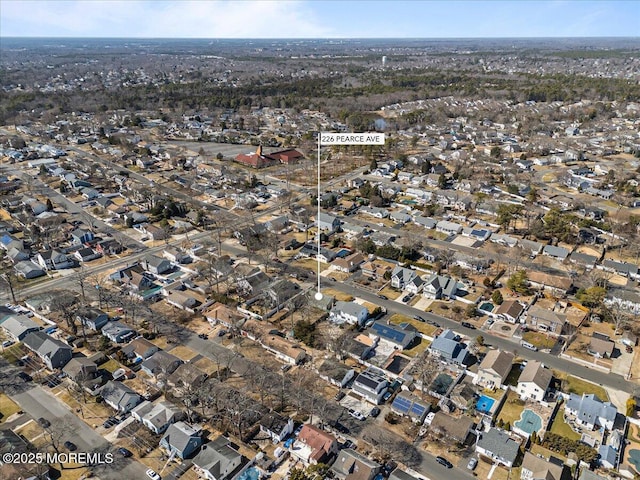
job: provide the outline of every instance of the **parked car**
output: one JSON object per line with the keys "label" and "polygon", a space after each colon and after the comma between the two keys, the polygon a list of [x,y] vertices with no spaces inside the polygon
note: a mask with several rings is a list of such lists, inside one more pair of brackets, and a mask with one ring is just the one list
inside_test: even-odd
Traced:
{"label": "parked car", "polygon": [[461,324],[462,326],[470,329],[475,329],[475,326],[468,322],[465,321],[461,322]]}
{"label": "parked car", "polygon": [[334,397],[336,401],[339,401],[343,399],[346,395],[343,391],[339,391]]}
{"label": "parked car", "polygon": [[77,446],[72,442],[70,441],[66,441],[64,442],[64,446],[67,450],[72,451],[73,451],[77,450]]}
{"label": "parked car", "polygon": [[146,469],[146,475],[152,480],[161,480],[161,476],[153,470],[152,469],[148,469],[147,471]]}
{"label": "parked car", "polygon": [[43,428],[47,428],[51,426],[51,422],[46,419],[42,417],[40,417],[39,419],[38,417],[37,423]]}
{"label": "parked car", "polygon": [[5,348],[6,348],[14,344],[15,342],[12,340],[7,340],[2,342],[2,347]]}
{"label": "parked car", "polygon": [[474,470],[477,465],[477,460],[475,457],[470,459],[467,465],[467,469],[472,470]]}
{"label": "parked car", "polygon": [[132,452],[127,449],[123,447],[122,447],[117,450],[120,455],[126,458],[130,457],[133,455]]}
{"label": "parked car", "polygon": [[206,340],[208,339],[208,335],[204,333],[201,333],[197,336],[200,338]]}
{"label": "parked car", "polygon": [[346,440],[343,445],[343,448],[349,448],[354,449],[356,448],[354,443],[350,440]]}
{"label": "parked car", "polygon": [[226,330],[220,330],[217,335],[219,336],[217,337],[221,337],[223,336],[227,333]]}
{"label": "parked car", "polygon": [[437,456],[436,459],[437,462],[447,468],[453,468],[453,465],[445,458],[441,456]]}
{"label": "parked car", "polygon": [[381,411],[379,407],[375,407],[370,411],[369,416],[376,418],[381,412]]}
{"label": "parked car", "polygon": [[387,296],[382,294],[378,294],[377,296],[379,296],[377,297],[383,300],[388,300],[388,297]]}
{"label": "parked car", "polygon": [[30,375],[25,372],[19,372],[18,375],[18,377],[22,379],[25,382],[29,382],[33,380],[33,379]]}
{"label": "parked car", "polygon": [[103,423],[103,427],[106,428],[110,428],[120,423],[120,421],[118,418],[114,417],[110,417]]}
{"label": "parked car", "polygon": [[422,317],[418,315],[414,315],[413,318],[414,319],[421,322],[426,323],[426,320]]}

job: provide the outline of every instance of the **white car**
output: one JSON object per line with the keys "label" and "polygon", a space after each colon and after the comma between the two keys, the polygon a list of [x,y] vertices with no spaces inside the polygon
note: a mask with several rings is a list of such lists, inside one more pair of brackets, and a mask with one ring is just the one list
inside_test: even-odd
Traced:
{"label": "white car", "polygon": [[161,480],[161,476],[153,470],[152,469],[148,469],[146,472],[146,475],[152,480]]}

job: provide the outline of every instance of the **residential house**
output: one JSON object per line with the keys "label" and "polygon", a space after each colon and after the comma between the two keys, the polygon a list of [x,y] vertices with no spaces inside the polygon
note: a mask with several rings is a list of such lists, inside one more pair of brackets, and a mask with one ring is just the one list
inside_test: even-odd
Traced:
{"label": "residential house", "polygon": [[202,446],[201,450],[193,459],[193,464],[198,475],[208,480],[231,480],[235,477],[243,464],[243,457],[236,449],[232,447],[230,440],[223,436],[219,436],[214,440]]}
{"label": "residential house", "polygon": [[161,275],[165,273],[170,271],[173,267],[170,261],[164,258],[154,255],[150,254],[145,257],[142,264],[146,270],[156,275]]}
{"label": "residential house", "polygon": [[83,245],[87,244],[93,240],[94,240],[94,235],[92,231],[83,229],[82,228],[78,228],[71,232],[72,243],[79,245]]}
{"label": "residential house", "polygon": [[508,468],[512,468],[518,455],[520,444],[509,436],[509,434],[503,430],[496,428],[490,428],[489,431],[481,433],[476,444],[476,452],[489,458],[495,463],[504,465]]}
{"label": "residential house", "polygon": [[418,277],[418,273],[416,271],[409,268],[405,268],[400,266],[396,266],[393,270],[391,274],[391,287],[402,290],[417,277]]}
{"label": "residential house", "polygon": [[260,292],[264,291],[268,286],[270,282],[270,277],[263,272],[259,270],[254,273],[244,277],[237,279],[237,288],[246,296],[251,296],[256,295]]}
{"label": "residential house", "polygon": [[475,383],[487,388],[499,388],[504,383],[512,368],[515,355],[512,353],[496,349],[492,349],[487,353],[482,361],[479,365]]}
{"label": "residential house", "polygon": [[84,263],[101,257],[100,253],[88,247],[84,247],[86,248],[81,248],[73,253],[73,257],[79,262]]}
{"label": "residential house", "polygon": [[172,262],[178,263],[182,264],[191,262],[191,258],[189,255],[178,248],[169,246],[163,250],[163,257]]}
{"label": "residential house", "polygon": [[506,321],[513,323],[517,322],[524,311],[524,306],[515,300],[509,300],[503,302],[498,308],[495,312],[496,316]]}
{"label": "residential house", "polygon": [[244,319],[244,316],[238,313],[238,311],[218,302],[216,302],[203,313],[208,322],[213,326],[221,324],[228,328],[238,327]]}
{"label": "residential house", "polygon": [[436,226],[438,222],[434,219],[430,217],[416,216],[414,219],[414,223],[417,225],[421,226],[428,229],[434,229]]}
{"label": "residential house", "polygon": [[615,347],[615,343],[606,335],[601,334],[596,332],[597,333],[593,333],[587,352],[588,353],[598,358],[611,358],[613,352]]}
{"label": "residential house", "polygon": [[105,403],[106,403],[112,408],[122,413],[126,413],[129,412],[143,400],[142,396],[120,381],[109,381],[101,388],[100,393]]}
{"label": "residential house", "polygon": [[90,359],[85,357],[77,357],[71,359],[63,368],[64,374],[74,382],[78,384],[82,384],[98,377],[98,372],[96,363]]}
{"label": "residential house", "polygon": [[176,406],[169,402],[163,401],[154,404],[148,401],[144,401],[131,410],[131,416],[139,422],[146,426],[150,430],[156,434],[161,434],[173,423],[182,419],[184,416],[183,412]]}
{"label": "residential house", "polygon": [[422,288],[424,298],[439,299],[445,298],[450,299],[455,299],[459,286],[457,281],[449,276],[434,274],[426,280]]}
{"label": "residential house", "polygon": [[37,278],[45,275],[44,270],[34,263],[30,261],[20,261],[14,265],[14,269],[18,275],[22,278],[27,279]]}
{"label": "residential house", "polygon": [[455,334],[452,330],[446,329],[437,336],[429,347],[431,353],[437,356],[446,362],[463,365],[467,363],[470,355],[467,345],[461,342],[459,336]]}
{"label": "residential house", "polygon": [[561,459],[553,457],[547,459],[541,456],[535,455],[530,452],[526,451],[522,463],[520,480],[571,480],[572,476],[570,471]]}
{"label": "residential house", "polygon": [[526,251],[530,252],[530,255],[537,255],[541,253],[544,245],[538,242],[524,239],[518,241],[519,245]]}
{"label": "residential house", "polygon": [[587,270],[592,270],[596,265],[598,261],[598,257],[578,252],[572,252],[569,258],[570,262],[583,267]]}
{"label": "residential house", "polygon": [[28,334],[23,338],[23,344],[30,350],[35,353],[46,366],[50,370],[58,369],[63,367],[72,359],[73,350],[69,345],[59,340],[54,338],[42,331],[36,331]]}
{"label": "residential house", "polygon": [[263,348],[275,355],[279,359],[291,365],[298,365],[304,361],[307,356],[306,352],[303,349],[293,345],[286,340],[279,336],[268,334],[260,338],[259,341]]}
{"label": "residential house", "polygon": [[131,342],[122,348],[122,351],[128,358],[133,359],[145,360],[154,354],[159,351],[159,347],[143,337],[139,336],[131,341]]}
{"label": "residential house", "polygon": [[318,228],[322,231],[327,231],[330,233],[337,231],[340,227],[341,223],[340,219],[332,215],[320,211],[317,221]]}
{"label": "residential house", "polygon": [[553,275],[538,271],[531,270],[527,272],[529,284],[536,288],[540,288],[549,291],[555,295],[561,296],[569,292],[573,285],[573,281],[569,276]]}
{"label": "residential house", "polygon": [[281,279],[272,283],[269,287],[264,290],[264,294],[269,301],[272,308],[282,308],[284,304],[300,292],[300,286],[297,284],[285,279]]}
{"label": "residential house", "polygon": [[208,374],[204,372],[190,362],[186,362],[179,365],[176,369],[167,379],[168,386],[174,389],[179,394],[190,391],[199,386],[208,378]]}
{"label": "residential house", "polygon": [[608,259],[605,259],[599,267],[600,268],[606,271],[610,271],[622,276],[636,280],[640,280],[639,268],[638,265],[632,264],[633,263],[620,262]]}
{"label": "residential house", "polygon": [[342,449],[339,453],[337,458],[331,468],[334,477],[340,480],[371,480],[379,474],[381,470],[381,465],[356,451],[352,449]]}
{"label": "residential house", "polygon": [[436,231],[448,234],[449,235],[458,234],[462,232],[463,226],[459,224],[445,220],[440,220],[436,225]]}
{"label": "residential house", "polygon": [[430,431],[444,435],[446,437],[464,445],[468,444],[473,437],[472,432],[475,425],[474,419],[468,416],[454,417],[442,411],[438,411],[431,422],[430,427]]}
{"label": "residential house", "polygon": [[552,371],[544,367],[541,362],[533,360],[529,360],[527,364],[521,373],[518,381],[517,392],[522,400],[533,400],[539,402],[543,401],[551,383],[553,375]]}
{"label": "residential house", "polygon": [[109,317],[106,313],[99,309],[91,306],[83,306],[76,311],[76,320],[86,327],[94,331],[100,331],[106,324],[109,320]]}
{"label": "residential house", "polygon": [[380,219],[387,218],[389,215],[389,211],[383,208],[366,206],[360,208],[359,212]]}
{"label": "residential house", "polygon": [[72,258],[69,258],[68,256],[57,250],[53,249],[54,250],[46,250],[38,253],[34,260],[42,269],[47,271],[64,269],[73,267],[75,263]]}
{"label": "residential house", "polygon": [[266,415],[259,421],[260,431],[268,435],[274,444],[281,442],[293,432],[294,428],[294,423],[292,418],[283,416],[276,412],[272,411]]}
{"label": "residential house", "polygon": [[378,337],[380,342],[384,342],[393,348],[403,350],[413,343],[414,339],[419,335],[417,329],[410,324],[406,323],[402,323],[398,325],[388,323],[384,321],[379,320],[374,322],[370,328],[370,334]]}
{"label": "residential house", "polygon": [[556,260],[563,261],[567,258],[570,252],[567,248],[554,246],[550,245],[546,245],[543,249],[543,255],[549,256],[556,259]]}
{"label": "residential house", "polygon": [[589,394],[585,393],[581,396],[573,393],[571,393],[565,404],[565,414],[575,417],[577,423],[592,430],[603,427],[612,431],[617,415],[617,408],[610,402],[604,402],[598,398],[595,394]]}
{"label": "residential house", "polygon": [[369,237],[374,244],[379,247],[392,244],[396,240],[396,236],[386,232],[382,231],[375,231]]}
{"label": "residential house", "polygon": [[9,316],[0,324],[2,328],[9,337],[17,342],[23,341],[28,334],[40,331],[41,327],[27,316],[19,314]]}
{"label": "residential house", "polygon": [[352,387],[352,389],[366,400],[375,404],[380,404],[384,395],[387,391],[389,383],[386,377],[382,371],[372,367],[370,367],[355,377]]}
{"label": "residential house", "polygon": [[567,325],[567,316],[561,313],[552,311],[545,308],[534,305],[527,310],[526,323],[530,328],[557,335],[562,335]]}
{"label": "residential house", "polygon": [[431,404],[430,403],[407,391],[400,391],[395,397],[391,405],[391,409],[396,413],[403,416],[407,416],[417,423],[421,425],[424,421],[431,408]]}
{"label": "residential house", "polygon": [[409,223],[412,219],[411,215],[405,212],[400,211],[400,212],[396,211],[392,211],[389,216],[392,221],[397,224],[404,224]]}
{"label": "residential house", "polygon": [[640,295],[635,291],[622,288],[612,288],[607,292],[607,296],[604,300],[605,305],[609,306],[616,305],[630,313],[637,315],[640,314]]}
{"label": "residential house", "polygon": [[102,334],[108,338],[115,343],[124,343],[134,338],[138,334],[135,330],[122,323],[117,321],[108,322],[108,323],[102,327]]}
{"label": "residential house", "polygon": [[355,338],[348,338],[341,352],[336,352],[340,355],[346,355],[360,362],[366,359],[370,356],[376,345],[375,340],[370,338],[369,336],[359,335]]}
{"label": "residential house", "polygon": [[346,273],[350,273],[358,269],[358,268],[365,260],[364,256],[359,252],[355,252],[343,258],[336,258],[331,264],[331,269],[339,271]]}
{"label": "residential house", "polygon": [[190,425],[182,421],[179,421],[170,425],[160,441],[160,447],[166,451],[172,457],[177,457],[183,460],[190,457],[202,444],[202,439],[200,435],[201,429]]}
{"label": "residential house", "polygon": [[153,377],[158,377],[159,375],[168,376],[174,372],[183,361],[177,357],[163,350],[159,350],[146,360],[142,362],[141,367],[142,371]]}
{"label": "residential house", "polygon": [[197,298],[197,297],[187,291],[175,290],[171,290],[167,296],[164,299],[167,303],[177,308],[193,313],[195,313],[196,309],[201,303]]}
{"label": "residential house", "polygon": [[310,424],[304,424],[296,440],[290,448],[290,453],[295,459],[299,460],[305,465],[314,465],[320,463],[328,464],[333,456],[338,455],[338,442],[331,434],[317,427]]}
{"label": "residential house", "polygon": [[578,480],[609,480],[608,475],[607,477],[599,475],[585,467],[581,471]]}
{"label": "residential house", "polygon": [[364,276],[373,278],[377,280],[382,279],[387,271],[391,272],[393,270],[387,265],[383,266],[376,262],[366,261],[361,266],[361,271]]}
{"label": "residential house", "polygon": [[339,324],[346,323],[359,325],[359,326],[363,325],[368,317],[369,313],[366,307],[363,306],[354,302],[337,301],[335,305],[331,310],[329,316],[330,321]]}
{"label": "residential house", "polygon": [[325,359],[318,369],[318,374],[321,378],[338,387],[339,388],[343,388],[355,377],[355,370],[346,366],[344,363],[330,359]]}

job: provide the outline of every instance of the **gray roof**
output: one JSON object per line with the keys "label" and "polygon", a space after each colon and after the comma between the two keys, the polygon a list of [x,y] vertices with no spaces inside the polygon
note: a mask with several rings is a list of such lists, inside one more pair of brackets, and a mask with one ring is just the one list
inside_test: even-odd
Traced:
{"label": "gray roof", "polygon": [[434,339],[430,347],[430,349],[437,352],[447,360],[454,361],[462,364],[466,360],[469,353],[466,345],[461,343],[456,339],[457,335],[451,330],[447,329]]}
{"label": "gray roof", "polygon": [[550,384],[553,376],[553,372],[545,367],[541,362],[533,360],[529,360],[527,364],[521,373],[518,381],[519,383],[532,382],[542,389],[546,391]]}
{"label": "gray roof", "polygon": [[150,371],[154,374],[163,373],[169,374],[173,373],[178,366],[183,362],[177,357],[163,350],[159,350],[142,363],[142,367]]}
{"label": "gray roof", "polygon": [[166,441],[166,443],[179,452],[183,452],[192,438],[198,438],[201,442],[200,431],[185,423],[185,422],[180,421],[170,425],[163,437],[162,440]]}
{"label": "gray roof", "polygon": [[555,257],[561,259],[565,259],[569,255],[570,251],[563,247],[558,247],[550,245],[546,245],[543,250],[544,253],[550,256]]}
{"label": "gray roof", "polygon": [[24,315],[11,315],[2,322],[2,327],[9,333],[15,337],[21,339],[24,334],[30,331],[36,331],[40,330],[40,326],[34,322],[28,317]]}
{"label": "gray roof", "polygon": [[113,336],[125,334],[129,332],[134,332],[134,330],[121,322],[114,321],[106,324],[102,329],[103,334],[115,335]]}
{"label": "gray roof", "polygon": [[477,442],[478,447],[482,448],[500,458],[510,462],[514,462],[519,452],[519,444],[515,440],[511,439],[505,431],[495,428],[491,428],[488,432],[482,433]]}
{"label": "gray roof", "polygon": [[199,453],[194,457],[193,462],[196,466],[211,473],[213,477],[219,479],[224,471],[228,471],[228,466],[242,460],[242,455],[231,446],[230,442],[227,438],[220,436],[213,441],[204,445]]}
{"label": "gray roof", "polygon": [[132,397],[137,397],[139,401],[141,398],[139,394],[123,383],[118,381],[109,381],[104,385],[100,391],[100,394],[104,400],[116,405],[126,405]]}
{"label": "gray roof", "polygon": [[403,471],[398,468],[396,468],[390,475],[387,480],[418,480],[418,478],[411,475]]}
{"label": "gray roof", "polygon": [[357,317],[363,310],[368,310],[363,306],[354,302],[337,301],[335,305],[332,310],[335,310],[336,312],[340,312]]}
{"label": "gray roof", "polygon": [[[381,467],[378,463],[352,449],[342,449],[339,454],[338,457],[331,468],[331,470],[335,472],[340,476],[347,476],[362,468],[363,472],[366,470],[375,471]],[[368,475],[364,474],[358,475],[358,478],[368,478],[374,475]]]}
{"label": "gray roof", "polygon": [[168,402],[160,402],[154,405],[154,404],[148,401],[144,401],[133,409],[131,413],[136,413],[139,417],[151,423],[158,429],[182,415],[182,411],[176,406]]}
{"label": "gray roof", "polygon": [[618,452],[610,445],[601,445],[598,449],[598,453],[600,457],[599,460],[600,463],[607,462],[615,467],[617,464]]}
{"label": "gray roof", "polygon": [[37,351],[39,355],[50,357],[59,349],[64,349],[72,351],[71,347],[65,343],[50,336],[42,331],[34,332],[29,334],[24,338],[23,343],[33,351]]}
{"label": "gray roof", "polygon": [[595,425],[598,418],[602,418],[609,421],[615,421],[617,413],[617,408],[609,402],[603,402],[594,394],[584,394],[581,396],[572,393],[569,398],[566,404],[566,408],[572,410],[577,411],[577,415],[578,419],[588,424]]}

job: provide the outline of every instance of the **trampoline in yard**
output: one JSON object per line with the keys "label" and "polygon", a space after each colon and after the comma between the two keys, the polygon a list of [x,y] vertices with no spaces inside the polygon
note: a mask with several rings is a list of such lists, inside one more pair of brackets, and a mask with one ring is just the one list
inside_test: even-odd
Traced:
{"label": "trampoline in yard", "polygon": [[524,409],[521,414],[520,420],[516,421],[514,425],[516,427],[529,435],[535,431],[537,434],[542,428],[542,421],[539,415],[529,409]]}

